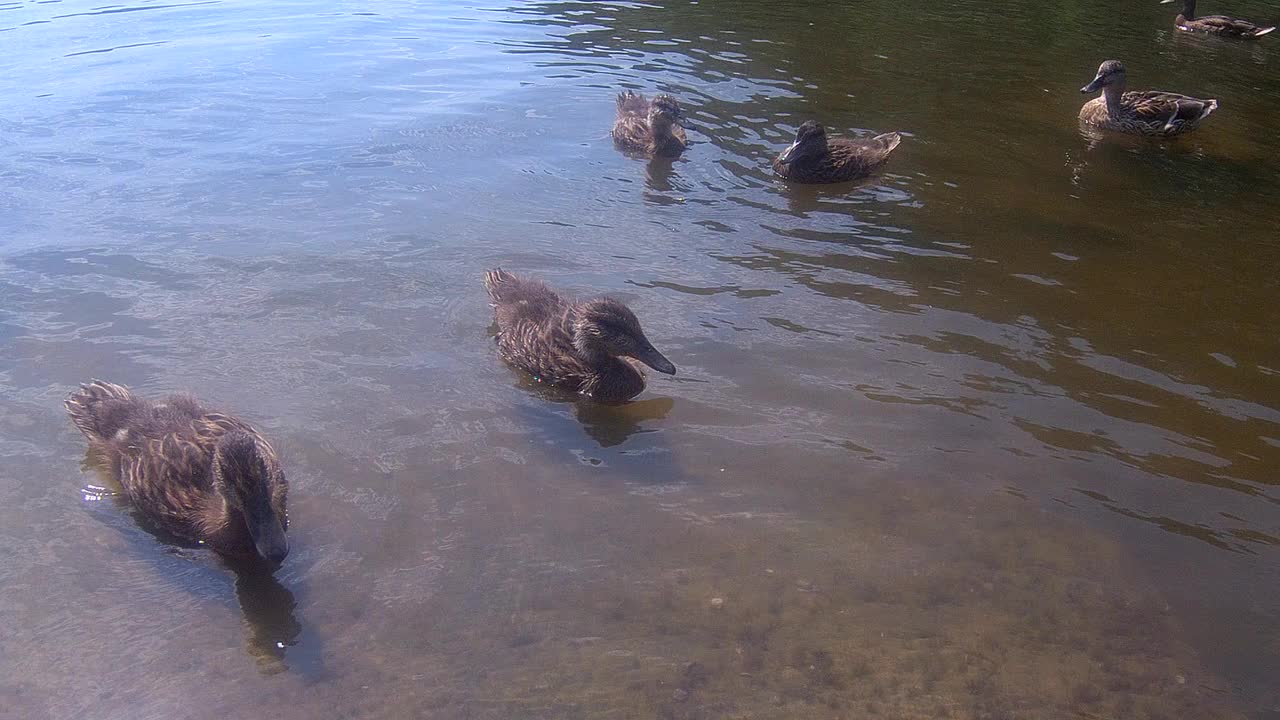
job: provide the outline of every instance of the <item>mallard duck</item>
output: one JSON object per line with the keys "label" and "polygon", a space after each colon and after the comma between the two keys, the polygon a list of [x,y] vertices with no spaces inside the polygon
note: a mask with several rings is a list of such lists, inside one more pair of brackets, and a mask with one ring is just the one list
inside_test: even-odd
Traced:
{"label": "mallard duck", "polygon": [[687,145],[685,130],[678,124],[683,115],[679,105],[674,97],[668,94],[659,94],[650,101],[644,96],[628,90],[617,95],[617,117],[611,133],[616,144],[624,150],[640,153],[653,157],[675,157],[681,154]]}
{"label": "mallard duck", "polygon": [[97,450],[103,452],[126,497],[143,515],[162,529],[182,538],[203,542],[219,553],[236,558],[258,557],[277,567],[288,555],[286,499],[287,483],[271,445],[253,428],[241,420],[205,409],[193,396],[178,394],[154,403],[140,398],[123,386],[96,380],[83,385],[64,402],[74,424]]}
{"label": "mallard duck", "polygon": [[500,354],[506,362],[529,373],[540,381],[563,387],[605,402],[623,402],[639,394],[645,388],[645,376],[634,360],[659,372],[674,375],[677,368],[648,341],[632,311],[619,301],[608,297],[579,302],[564,298],[541,281],[521,277],[499,268],[485,273],[485,286],[493,304],[498,333],[495,339]]}
{"label": "mallard duck", "polygon": [[[1196,17],[1196,0],[1183,0],[1183,11],[1176,16],[1175,25],[1180,30],[1191,32],[1202,32],[1236,38],[1256,38],[1267,34],[1275,30],[1275,26],[1264,27],[1242,19],[1219,15]],[[1170,4],[1177,0],[1161,0],[1161,4]]]}
{"label": "mallard duck", "polygon": [[891,152],[901,143],[901,135],[896,132],[884,133],[867,139],[828,138],[823,125],[811,120],[805,122],[797,129],[795,141],[773,160],[773,169],[779,176],[796,182],[809,184],[832,183],[854,180],[868,176],[885,163]]}
{"label": "mallard duck", "polygon": [[1085,103],[1078,114],[1083,122],[1101,129],[1140,135],[1172,137],[1193,130],[1219,106],[1216,99],[1205,100],[1163,91],[1125,91],[1126,73],[1124,65],[1118,61],[1109,60],[1101,64],[1094,79],[1080,91],[1086,94],[1102,90],[1101,96]]}

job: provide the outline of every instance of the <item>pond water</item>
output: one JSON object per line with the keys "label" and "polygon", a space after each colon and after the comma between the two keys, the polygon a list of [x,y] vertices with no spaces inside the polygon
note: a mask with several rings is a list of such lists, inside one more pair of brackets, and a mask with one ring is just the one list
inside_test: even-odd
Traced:
{"label": "pond water", "polygon": [[[276,0],[97,3],[16,0],[0,10],[0,558],[0,718],[52,718],[1280,718],[1280,192],[1280,38],[1245,45],[1175,33],[1171,7],[1151,2],[743,2],[458,4]],[[186,389],[259,425],[281,451],[290,478],[291,556],[273,577],[238,572],[202,550],[176,546],[145,532],[95,471],[60,401],[91,376],[127,384],[149,397]],[[543,389],[498,362],[480,273],[499,264],[583,295],[609,293],[631,304],[655,345],[680,368],[625,407],[600,407]],[[1128,64],[1130,85],[1219,98],[1222,107],[1199,132],[1170,143],[1083,134],[1078,91],[1111,56]],[[899,130],[905,138],[882,175],[860,186],[790,187],[770,176],[769,161],[808,117],[845,136]],[[616,91],[672,91],[684,103],[692,146],[679,161],[649,163],[617,153],[608,138]],[[1207,9],[1274,21],[1274,6],[1243,0]]]}

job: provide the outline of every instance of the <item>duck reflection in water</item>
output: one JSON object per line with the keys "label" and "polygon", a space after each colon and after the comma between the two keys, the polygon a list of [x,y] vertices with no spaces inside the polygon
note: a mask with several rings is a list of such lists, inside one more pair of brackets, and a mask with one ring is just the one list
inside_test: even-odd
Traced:
{"label": "duck reflection in water", "polygon": [[[646,188],[653,193],[669,193],[675,189],[671,181],[676,174],[674,170],[674,159],[666,157],[655,157],[646,163]],[[657,199],[646,193],[646,199],[656,200]]]}
{"label": "duck reflection in water", "polygon": [[303,628],[295,614],[297,603],[294,594],[276,579],[269,568],[260,563],[227,559],[226,564],[235,574],[235,592],[242,613],[245,632],[245,648],[248,655],[254,659],[260,672],[264,674],[276,674],[290,669],[285,660],[287,650],[298,643]]}
{"label": "duck reflection in water", "polygon": [[[892,191],[881,191],[883,180],[880,176],[871,176],[833,185],[791,183],[786,189],[785,196],[788,211],[803,218],[814,212],[844,212],[848,206],[862,202],[881,202],[886,199],[884,195],[894,195]],[[898,198],[888,197],[890,201]]]}
{"label": "duck reflection in water", "polygon": [[523,425],[544,442],[538,444],[557,455],[557,460],[562,460],[561,451],[568,451],[581,464],[606,470],[609,477],[639,486],[668,486],[688,483],[690,479],[666,441],[661,427],[676,406],[675,398],[657,397],[620,404],[603,404],[537,381],[522,375],[515,385],[534,396],[535,400],[516,405]]}
{"label": "duck reflection in water", "polygon": [[[549,404],[548,412],[554,415],[568,417],[558,408],[572,404],[577,422],[585,434],[603,448],[620,446],[634,435],[656,431],[645,426],[665,418],[674,407],[675,403],[671,397],[660,397],[633,401],[623,404],[610,404],[602,403],[539,381],[521,372],[517,377],[516,386]],[[548,418],[538,408],[531,414],[530,423],[546,427]]]}

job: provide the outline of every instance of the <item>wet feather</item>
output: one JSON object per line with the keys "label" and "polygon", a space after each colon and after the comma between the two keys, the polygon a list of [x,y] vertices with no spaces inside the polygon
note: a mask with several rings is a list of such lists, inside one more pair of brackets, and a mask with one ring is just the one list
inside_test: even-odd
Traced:
{"label": "wet feather", "polygon": [[657,95],[651,100],[628,89],[617,96],[617,116],[611,132],[612,139],[619,148],[651,157],[675,157],[680,155],[688,145],[685,131],[679,123],[682,113],[679,104],[673,96],[666,94]]}
{"label": "wet feather", "polygon": [[791,181],[808,184],[824,184],[856,180],[870,176],[887,162],[890,155],[901,142],[901,135],[896,132],[885,133],[869,138],[853,138],[827,137],[824,127],[813,121],[807,121],[797,130],[795,142],[775,159],[772,165],[776,174]]}
{"label": "wet feather", "polygon": [[1086,93],[1102,90],[1101,96],[1084,103],[1078,116],[1084,123],[1100,129],[1138,135],[1171,137],[1195,130],[1219,106],[1216,99],[1202,99],[1165,91],[1125,91],[1126,71],[1122,63],[1113,60],[1102,63],[1093,81],[1080,90]]}
{"label": "wet feather", "polygon": [[[1178,29],[1188,32],[1198,32],[1238,39],[1251,39],[1261,37],[1274,31],[1276,26],[1263,26],[1243,19],[1220,15],[1196,16],[1196,0],[1184,0],[1183,10],[1175,17],[1175,25]],[[1173,3],[1177,0],[1162,0],[1162,4]]]}
{"label": "wet feather", "polygon": [[485,286],[492,303],[499,331],[495,339],[501,357],[508,363],[542,381],[607,402],[625,402],[645,389],[645,376],[638,366],[641,362],[669,374],[675,374],[675,367],[649,343],[633,313],[622,303],[609,297],[580,302],[565,298],[538,280],[521,277],[500,268],[485,273]]}
{"label": "wet feather", "polygon": [[[274,449],[251,425],[231,416],[207,410],[191,395],[174,395],[156,403],[137,397],[125,386],[94,380],[70,395],[64,404],[74,424],[108,460],[110,469],[131,503],[148,519],[167,532],[186,539],[205,542],[216,551],[230,556],[254,556],[260,553],[245,519],[256,500],[280,523],[281,534],[287,527],[287,483]],[[271,560],[278,562],[287,551],[287,546],[273,548]]]}

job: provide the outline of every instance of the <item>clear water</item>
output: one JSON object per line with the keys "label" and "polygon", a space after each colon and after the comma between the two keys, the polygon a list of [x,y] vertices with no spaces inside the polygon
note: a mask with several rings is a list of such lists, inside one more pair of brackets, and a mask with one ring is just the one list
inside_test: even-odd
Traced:
{"label": "clear water", "polygon": [[[1101,1],[521,3],[509,7],[391,2],[158,2],[108,6],[59,1],[0,3],[0,627],[0,718],[49,718],[1280,718],[1280,282],[1277,40],[1238,45],[1175,34],[1168,5]],[[185,388],[260,425],[282,451],[291,479],[292,556],[274,579],[238,573],[207,553],[148,535],[85,459],[60,400],[90,376],[126,383],[151,396]],[[543,390],[496,361],[480,273],[501,264],[582,294],[613,293],[636,309],[651,340],[681,368],[625,408],[595,408]],[[1132,84],[1219,98],[1223,107],[1199,133],[1170,144],[1090,137],[1075,124],[1080,88],[1108,56],[1125,60]],[[843,135],[897,129],[907,136],[883,176],[860,188],[790,188],[769,176],[768,161],[811,116]],[[649,163],[619,155],[608,140],[615,91],[673,91],[686,105],[693,145],[680,161]],[[1244,0],[1214,8],[1266,20],[1273,6]]]}

